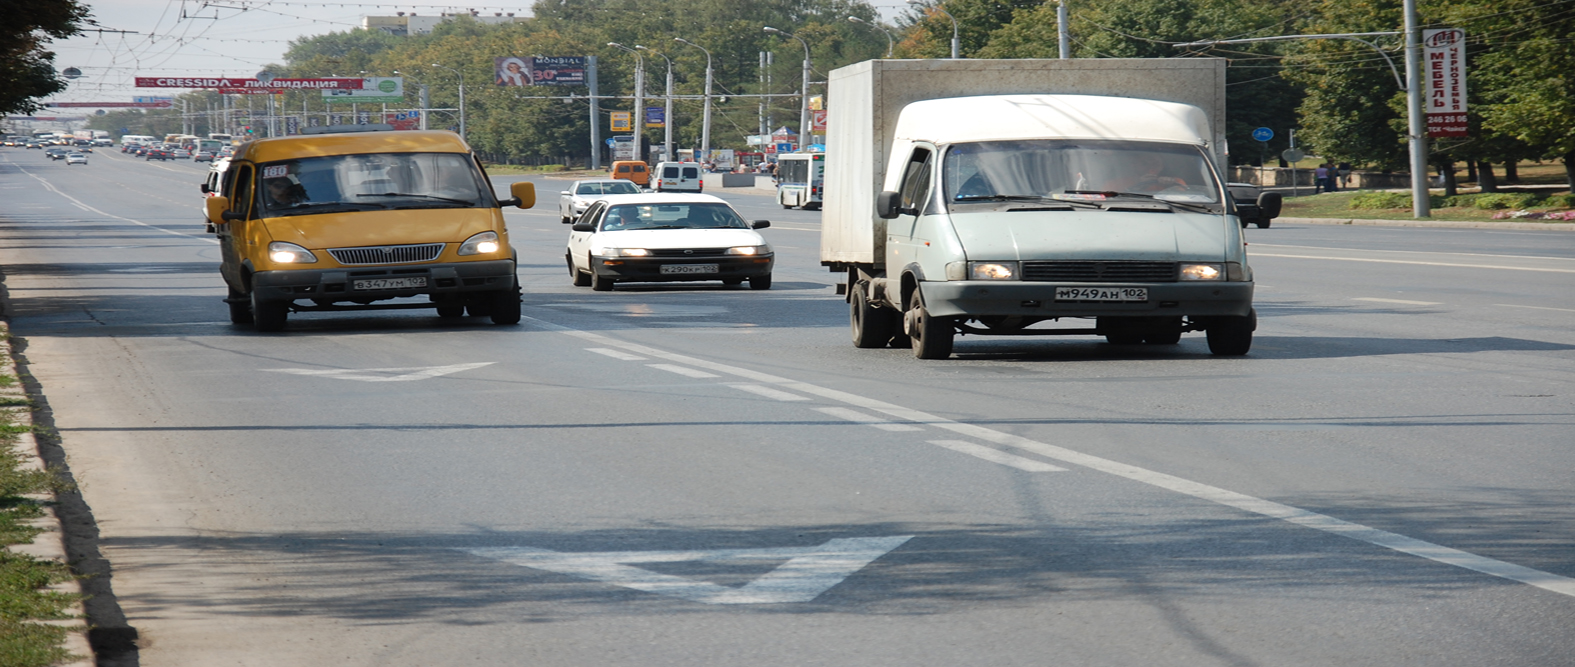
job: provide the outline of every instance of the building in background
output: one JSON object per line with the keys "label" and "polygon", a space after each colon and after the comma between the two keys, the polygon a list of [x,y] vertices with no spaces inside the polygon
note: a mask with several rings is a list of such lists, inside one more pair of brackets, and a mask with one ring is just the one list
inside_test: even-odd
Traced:
{"label": "building in background", "polygon": [[496,12],[489,16],[475,11],[467,13],[442,13],[430,15],[420,15],[416,13],[396,12],[395,16],[364,16],[362,28],[382,30],[394,36],[406,36],[430,34],[437,25],[460,16],[468,16],[479,22],[489,24],[498,24],[527,21],[529,16],[518,16],[514,13]]}

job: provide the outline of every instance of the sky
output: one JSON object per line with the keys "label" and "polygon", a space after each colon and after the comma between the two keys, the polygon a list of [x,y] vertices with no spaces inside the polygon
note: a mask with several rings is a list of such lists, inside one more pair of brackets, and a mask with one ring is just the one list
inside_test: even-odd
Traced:
{"label": "sky", "polygon": [[[84,73],[65,90],[45,102],[130,102],[135,95],[166,95],[181,92],[177,89],[134,88],[135,76],[254,77],[266,64],[282,62],[291,39],[359,28],[364,15],[385,16],[401,11],[423,15],[475,11],[488,15],[499,12],[528,17],[534,0],[481,0],[492,4],[390,4],[367,0],[320,2],[301,0],[107,0],[86,3],[99,27],[108,30],[130,31],[135,34],[91,33],[51,43],[57,70],[75,66]],[[906,6],[898,0],[878,0],[874,3],[889,21]]]}

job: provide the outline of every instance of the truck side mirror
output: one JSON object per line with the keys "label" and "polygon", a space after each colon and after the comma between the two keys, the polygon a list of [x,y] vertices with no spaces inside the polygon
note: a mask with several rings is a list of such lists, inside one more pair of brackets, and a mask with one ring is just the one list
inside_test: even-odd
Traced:
{"label": "truck side mirror", "polygon": [[896,192],[890,191],[883,191],[877,195],[876,202],[876,213],[879,218],[886,219],[895,219],[899,214],[900,195]]}
{"label": "truck side mirror", "polygon": [[510,188],[511,200],[500,202],[499,203],[506,206],[511,205],[523,209],[528,209],[533,207],[536,199],[535,188],[534,184],[529,182],[521,181],[510,184]]}
{"label": "truck side mirror", "polygon": [[1269,192],[1264,192],[1258,198],[1257,203],[1259,212],[1258,217],[1266,220],[1278,217],[1281,213],[1283,201],[1283,196],[1281,193]]}
{"label": "truck side mirror", "polygon": [[594,222],[585,221],[587,222],[575,222],[570,229],[575,232],[596,232],[596,226]]}
{"label": "truck side mirror", "polygon": [[225,214],[231,212],[228,210],[230,205],[229,198],[220,196],[205,198],[205,213],[208,220],[211,224],[222,224],[228,220]]}

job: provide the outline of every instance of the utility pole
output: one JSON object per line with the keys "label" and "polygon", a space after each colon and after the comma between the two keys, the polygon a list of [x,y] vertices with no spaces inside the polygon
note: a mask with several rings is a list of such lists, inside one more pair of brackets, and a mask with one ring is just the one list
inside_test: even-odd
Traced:
{"label": "utility pole", "polygon": [[[959,36],[960,32],[958,23],[954,16],[947,12],[940,3],[936,3],[933,8],[951,20],[953,27],[953,34],[950,45],[950,59],[959,59]],[[906,0],[907,4],[921,6],[925,4],[925,0]],[[1058,21],[1060,15],[1058,9]]]}
{"label": "utility pole", "polygon": [[708,50],[684,39],[675,37],[676,41],[698,48],[706,55],[707,62],[705,74],[702,134],[701,142],[702,162],[711,158],[710,147],[712,108],[712,88],[713,78],[712,57]]}
{"label": "utility pole", "polygon": [[1058,37],[1059,59],[1070,59],[1070,38],[1068,22],[1068,9],[1066,0],[1059,0],[1057,10]]}
{"label": "utility pole", "polygon": [[459,134],[462,139],[466,139],[466,124],[465,93],[464,78],[463,73],[458,70],[435,63],[431,66],[441,68],[455,73],[459,80],[458,92],[459,106]]}
{"label": "utility pole", "polygon": [[664,96],[665,100],[664,109],[664,161],[675,161],[673,146],[673,129],[674,125],[673,110],[673,89],[674,83],[672,63],[671,59],[664,54],[640,45],[636,45],[637,49],[648,51],[663,58],[667,63],[667,69]]}
{"label": "utility pole", "polygon": [[1418,18],[1415,0],[1404,0],[1405,63],[1408,83],[1408,124],[1413,204],[1413,218],[1430,218],[1430,195],[1427,179],[1427,149],[1423,111],[1423,84],[1421,74],[1421,27]]}
{"label": "utility pole", "polygon": [[869,26],[878,30],[886,37],[888,44],[888,48],[886,51],[885,58],[891,58],[894,46],[894,39],[891,33],[883,27],[878,24],[865,21],[855,16],[848,16],[850,22],[856,23]]}
{"label": "utility pole", "polygon": [[797,40],[804,48],[804,59],[802,65],[802,80],[800,93],[801,105],[799,132],[798,151],[803,152],[807,149],[811,135],[809,116],[809,93],[808,89],[811,69],[810,50],[806,42],[795,35],[767,26],[763,31],[774,34],[780,34]]}
{"label": "utility pole", "polygon": [[636,160],[644,162],[646,158],[643,148],[644,120],[644,77],[643,56],[638,51],[614,42],[609,42],[608,45],[628,52],[636,56],[637,60],[635,75],[635,110],[632,115],[633,145]]}
{"label": "utility pole", "polygon": [[590,169],[600,169],[600,156],[601,144],[599,130],[599,92],[596,56],[590,54],[587,58],[587,69],[586,73],[589,99],[591,157],[590,162]]}

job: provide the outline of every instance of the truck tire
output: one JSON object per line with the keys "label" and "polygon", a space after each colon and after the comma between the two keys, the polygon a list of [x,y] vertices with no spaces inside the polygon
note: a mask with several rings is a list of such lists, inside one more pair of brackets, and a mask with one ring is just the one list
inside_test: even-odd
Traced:
{"label": "truck tire", "polygon": [[1206,329],[1207,342],[1211,353],[1220,356],[1241,356],[1247,354],[1252,344],[1253,332],[1256,327],[1256,313],[1254,308],[1246,317],[1226,316],[1212,318]]}
{"label": "truck tire", "polygon": [[896,318],[891,311],[873,306],[868,301],[864,290],[855,285],[850,303],[850,329],[854,346],[861,349],[884,348],[891,341],[896,330]]}
{"label": "truck tire", "polygon": [[909,310],[905,315],[907,332],[912,341],[912,350],[917,359],[945,359],[951,355],[954,341],[955,329],[950,319],[931,317],[924,307],[921,294],[918,289],[914,289],[909,301]]}
{"label": "truck tire", "polygon": [[245,300],[247,296],[232,289],[229,292],[229,298],[227,301],[231,322],[234,324],[253,324],[253,319],[250,304]]}
{"label": "truck tire", "polygon": [[250,297],[250,308],[256,330],[260,332],[278,332],[284,330],[288,316],[289,302],[277,300],[261,300],[254,289]]}
{"label": "truck tire", "polygon": [[517,281],[510,287],[495,293],[490,314],[491,321],[495,324],[502,325],[517,325],[521,319],[521,295]]}
{"label": "truck tire", "polygon": [[1261,229],[1268,229],[1271,225],[1271,220],[1267,219],[1263,219],[1255,222],[1256,226]]}

